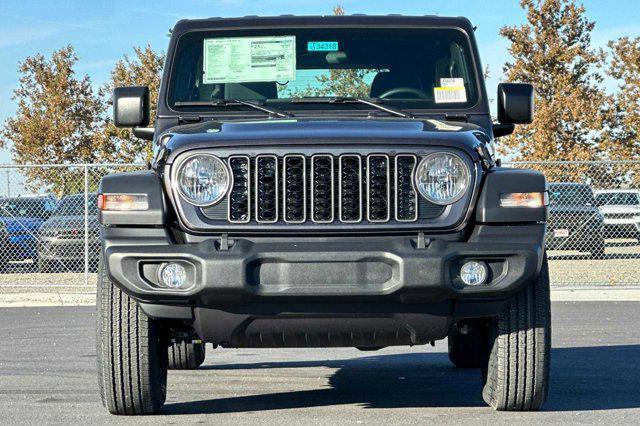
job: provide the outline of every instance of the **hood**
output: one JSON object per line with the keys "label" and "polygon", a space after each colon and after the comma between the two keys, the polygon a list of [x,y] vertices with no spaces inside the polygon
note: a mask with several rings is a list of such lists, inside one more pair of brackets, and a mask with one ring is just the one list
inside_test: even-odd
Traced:
{"label": "hood", "polygon": [[489,138],[481,127],[468,123],[430,119],[426,120],[408,119],[297,119],[293,118],[245,121],[221,122],[212,121],[190,125],[179,126],[168,130],[165,134],[172,136],[165,145],[164,155],[168,155],[167,162],[171,162],[174,156],[183,151],[205,147],[227,147],[283,145],[307,145],[320,144],[325,145],[352,143],[359,138],[369,145],[388,145],[392,139],[392,144],[416,144],[435,145],[459,148],[472,153],[480,143],[487,142]]}
{"label": "hood", "polygon": [[39,229],[42,224],[44,220],[40,218],[22,217],[9,217],[1,216],[0,221],[4,223],[8,232],[11,233],[18,233],[22,232],[33,231]]}

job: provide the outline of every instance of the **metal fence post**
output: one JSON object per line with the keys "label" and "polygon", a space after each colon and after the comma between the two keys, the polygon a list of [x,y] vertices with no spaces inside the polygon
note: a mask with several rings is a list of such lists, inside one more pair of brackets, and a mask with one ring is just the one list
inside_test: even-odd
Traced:
{"label": "metal fence post", "polygon": [[89,230],[89,226],[88,222],[89,218],[89,209],[88,205],[89,197],[89,178],[88,167],[89,167],[86,163],[84,166],[84,225],[85,229],[84,236],[84,277],[85,285],[89,285],[88,273],[89,275],[89,236],[88,234]]}

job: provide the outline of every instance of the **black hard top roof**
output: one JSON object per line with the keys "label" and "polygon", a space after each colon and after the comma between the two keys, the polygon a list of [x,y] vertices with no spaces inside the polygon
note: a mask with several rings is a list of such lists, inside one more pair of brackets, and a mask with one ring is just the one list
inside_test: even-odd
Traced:
{"label": "black hard top roof", "polygon": [[343,15],[303,16],[285,15],[265,17],[255,16],[249,16],[228,18],[216,17],[201,19],[188,19],[180,20],[173,29],[174,35],[196,30],[235,29],[251,28],[288,27],[320,27],[324,26],[355,27],[379,26],[384,27],[449,27],[460,28],[468,32],[473,32],[473,26],[466,17],[443,17],[430,15],[422,16],[387,15],[355,15]]}

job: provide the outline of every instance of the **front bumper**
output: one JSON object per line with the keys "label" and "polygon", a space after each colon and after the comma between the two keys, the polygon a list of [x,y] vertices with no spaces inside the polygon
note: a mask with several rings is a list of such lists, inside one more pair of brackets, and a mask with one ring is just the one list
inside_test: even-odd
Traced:
{"label": "front bumper", "polygon": [[[506,299],[515,294],[540,271],[544,224],[522,226],[478,226],[468,241],[450,242],[433,238],[422,249],[416,237],[347,238],[251,240],[240,238],[230,240],[228,250],[215,238],[192,244],[149,244],[142,245],[120,244],[114,239],[105,239],[105,256],[110,278],[138,301],[156,303],[187,303],[197,306],[213,307],[254,302],[299,301],[313,301],[333,299],[356,302],[381,300],[402,303],[436,303],[449,300]],[[157,266],[168,261],[181,261],[190,268],[191,285],[182,291],[161,287],[157,281]],[[471,287],[463,285],[457,276],[463,259],[483,260],[491,267],[490,282],[486,285]]]}
{"label": "front bumper", "polygon": [[[51,237],[47,236],[40,238],[38,250],[38,255],[40,259],[55,261],[76,261],[85,257],[85,243],[84,238],[69,238]],[[99,239],[93,237],[88,240],[87,245],[87,254],[90,260],[95,261],[99,256],[101,243]]]}
{"label": "front bumper", "polygon": [[637,237],[635,236],[640,235],[640,221],[634,218],[632,219],[609,219],[605,217],[604,224],[604,232],[607,237],[612,238]]}
{"label": "front bumper", "polygon": [[10,235],[6,240],[3,249],[4,258],[8,261],[31,259],[37,258],[37,249],[38,241],[34,236],[27,234],[22,235]]}
{"label": "front bumper", "polygon": [[[467,241],[449,241],[433,237],[423,246],[420,239],[408,236],[382,237],[281,238],[255,239],[234,238],[227,248],[220,238],[209,238],[197,243],[173,244],[156,229],[157,237],[144,239],[144,234],[127,235],[135,230],[105,228],[104,246],[107,271],[112,281],[140,302],[142,308],[150,317],[183,321],[192,325],[202,339],[224,346],[239,347],[345,346],[370,347],[406,344],[422,344],[445,337],[456,319],[492,316],[501,312],[511,296],[523,289],[539,273],[543,257],[544,223],[520,226],[477,226]],[[192,286],[183,290],[170,290],[157,284],[157,266],[166,261],[179,261],[188,266]],[[483,260],[491,267],[489,284],[473,287],[463,286],[458,276],[463,259]]]}

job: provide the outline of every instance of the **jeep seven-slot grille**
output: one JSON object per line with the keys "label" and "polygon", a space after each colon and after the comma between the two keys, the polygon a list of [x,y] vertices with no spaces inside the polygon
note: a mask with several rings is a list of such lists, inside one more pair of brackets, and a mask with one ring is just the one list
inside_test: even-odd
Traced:
{"label": "jeep seven-slot grille", "polygon": [[417,195],[413,185],[413,171],[418,161],[417,157],[411,154],[399,154],[395,156],[384,154],[345,154],[338,156],[327,154],[310,155],[292,154],[281,156],[263,154],[251,158],[244,155],[233,155],[227,158],[233,181],[229,195],[219,204],[202,209],[203,215],[212,220],[225,220],[231,223],[304,223],[309,221],[317,224],[374,222],[410,222],[437,217],[444,211],[443,207],[428,202]]}

